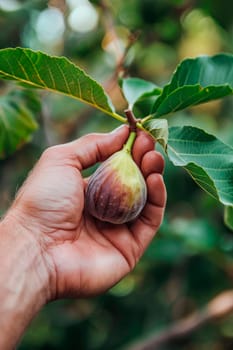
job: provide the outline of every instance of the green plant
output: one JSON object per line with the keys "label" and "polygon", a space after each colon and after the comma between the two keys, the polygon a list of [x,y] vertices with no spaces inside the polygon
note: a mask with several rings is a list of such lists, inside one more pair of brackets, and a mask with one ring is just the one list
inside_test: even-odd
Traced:
{"label": "green plant", "polygon": [[[225,224],[233,230],[233,148],[225,144],[220,140],[201,129],[190,126],[168,127],[168,120],[160,118],[167,115],[191,106],[221,98],[232,94],[233,84],[233,56],[228,54],[220,54],[211,57],[203,56],[182,61],[174,73],[169,83],[162,88],[150,82],[137,78],[127,78],[120,81],[121,88],[127,102],[131,117],[116,113],[113,105],[101,86],[81,69],[63,57],[54,57],[43,53],[21,48],[0,50],[0,78],[17,81],[27,87],[44,89],[50,91],[59,92],[71,97],[76,98],[96,108],[123,123],[135,124],[137,128],[141,129],[151,134],[162,146],[173,164],[184,167],[199,186],[223,204],[225,208]],[[10,96],[1,98],[0,103],[2,111],[2,116],[0,120],[0,157],[3,158],[16,150],[30,136],[36,125],[30,110],[35,107],[31,105],[25,106],[25,102],[17,100],[6,105],[5,100]],[[143,115],[138,118],[139,113],[143,109]],[[19,125],[19,115],[21,121]]]}

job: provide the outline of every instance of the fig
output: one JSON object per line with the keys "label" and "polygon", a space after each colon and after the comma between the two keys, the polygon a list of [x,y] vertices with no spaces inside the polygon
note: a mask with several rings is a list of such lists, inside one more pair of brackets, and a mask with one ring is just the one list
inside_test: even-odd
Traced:
{"label": "fig", "polygon": [[132,158],[130,148],[127,143],[122,149],[114,154],[100,165],[100,166],[90,178],[87,186],[85,198],[85,205],[89,213],[97,219],[115,224],[122,224],[133,220],[139,215],[145,205],[147,197],[147,187],[143,176],[139,168]]}

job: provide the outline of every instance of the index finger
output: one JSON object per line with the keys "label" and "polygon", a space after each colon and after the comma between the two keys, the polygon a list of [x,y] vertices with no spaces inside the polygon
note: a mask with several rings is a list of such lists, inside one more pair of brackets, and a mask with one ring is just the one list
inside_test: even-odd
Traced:
{"label": "index finger", "polygon": [[166,190],[162,175],[157,173],[152,173],[147,177],[146,181],[148,189],[148,197],[147,202],[141,214],[137,220],[130,225],[130,229],[134,237],[134,238],[141,250],[140,253],[142,255],[144,251],[154,236],[162,222],[164,214],[166,199]]}

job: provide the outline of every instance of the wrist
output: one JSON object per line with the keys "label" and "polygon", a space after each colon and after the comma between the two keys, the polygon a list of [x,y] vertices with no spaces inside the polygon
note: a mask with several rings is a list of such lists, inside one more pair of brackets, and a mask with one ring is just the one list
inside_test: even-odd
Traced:
{"label": "wrist", "polygon": [[13,210],[12,209],[0,223],[0,298],[1,302],[0,307],[0,324],[1,332],[4,336],[0,340],[0,348],[5,349],[12,349],[21,336],[23,332],[33,318],[44,304],[50,299],[49,276],[48,270],[44,258],[41,247],[38,241],[19,221],[15,215]]}

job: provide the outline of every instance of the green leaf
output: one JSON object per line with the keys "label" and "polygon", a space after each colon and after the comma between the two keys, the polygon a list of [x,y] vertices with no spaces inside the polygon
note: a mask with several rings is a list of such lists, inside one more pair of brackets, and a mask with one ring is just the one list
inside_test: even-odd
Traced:
{"label": "green leaf", "polygon": [[108,97],[101,86],[81,69],[68,60],[67,58],[61,57],[50,56],[44,53],[22,48],[8,48],[0,50],[0,77],[4,79],[8,79],[17,81],[31,87],[39,88],[55,92],[59,92],[80,100],[122,121],[126,120],[114,112],[114,109]]}
{"label": "green leaf", "polygon": [[40,106],[35,94],[31,91],[23,90],[18,91],[13,91],[6,95],[0,97],[0,159],[4,159],[12,154],[25,143],[29,141],[31,137],[33,132],[37,129],[37,124],[34,118],[34,114],[39,111]]}
{"label": "green leaf", "polygon": [[[168,156],[175,166],[183,166],[189,173],[199,186],[226,206],[233,206],[233,148],[225,144],[214,136],[207,133],[200,129],[189,126],[185,126],[183,127],[173,127],[169,128],[168,152]],[[232,211],[228,213],[231,215]]]}
{"label": "green leaf", "polygon": [[203,56],[192,59],[187,59],[181,62],[174,74],[170,83],[164,87],[163,92],[155,102],[153,109],[154,117],[159,117],[163,115],[183,109],[189,106],[197,105],[206,102],[214,100],[232,94],[233,90],[233,55],[225,54],[221,54],[210,57],[208,56]]}
{"label": "green leaf", "polygon": [[162,89],[158,87],[158,86],[151,82],[143,80],[144,79],[130,77],[130,78],[123,79],[121,85],[123,93],[126,99],[129,104],[129,108],[132,109],[135,103],[140,100],[153,96],[157,96],[161,94]]}
{"label": "green leaf", "polygon": [[229,229],[233,230],[233,206],[226,206],[224,210],[224,221],[226,225]]}
{"label": "green leaf", "polygon": [[166,119],[153,119],[155,120],[150,120],[142,124],[145,129],[160,143],[165,150],[166,150],[168,139],[168,124]]}

